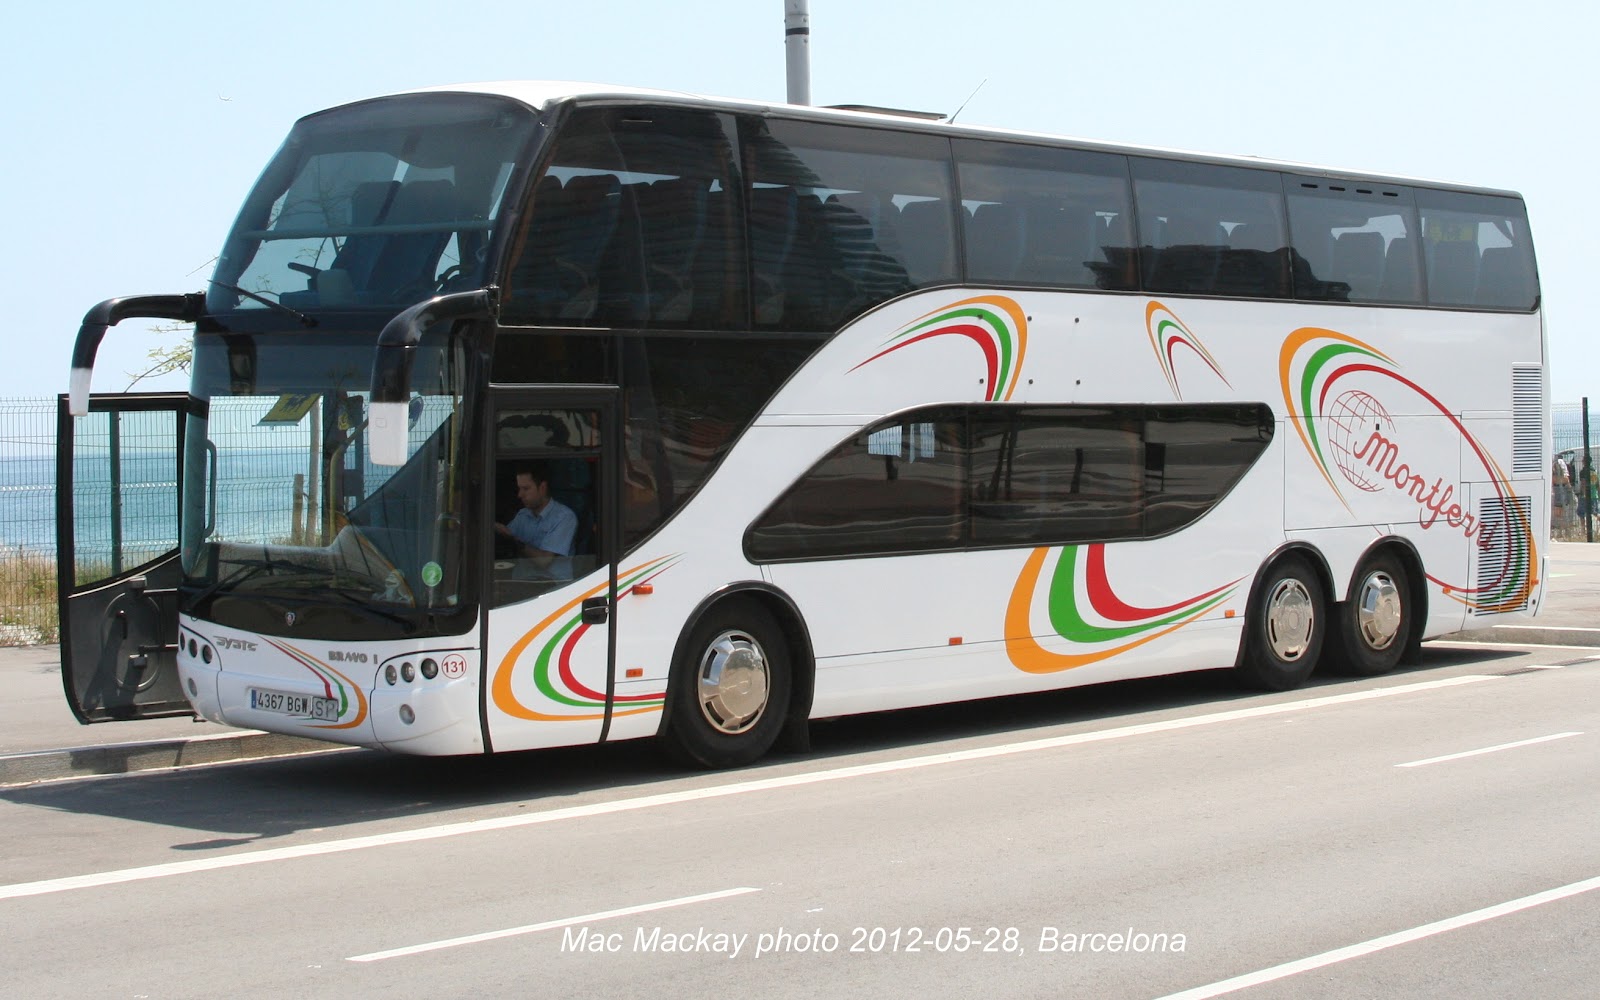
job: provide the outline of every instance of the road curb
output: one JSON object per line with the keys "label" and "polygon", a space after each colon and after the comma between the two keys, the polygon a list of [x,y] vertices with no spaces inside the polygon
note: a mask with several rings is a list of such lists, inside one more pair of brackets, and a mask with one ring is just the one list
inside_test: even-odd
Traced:
{"label": "road curb", "polygon": [[17,785],[72,778],[131,773],[141,771],[277,757],[352,748],[317,740],[279,734],[244,732],[159,741],[88,746],[0,755],[0,786]]}
{"label": "road curb", "polygon": [[1533,644],[1567,646],[1600,646],[1600,628],[1523,626],[1519,625],[1499,625],[1484,629],[1460,632],[1440,637],[1443,641],[1470,642],[1500,644]]}

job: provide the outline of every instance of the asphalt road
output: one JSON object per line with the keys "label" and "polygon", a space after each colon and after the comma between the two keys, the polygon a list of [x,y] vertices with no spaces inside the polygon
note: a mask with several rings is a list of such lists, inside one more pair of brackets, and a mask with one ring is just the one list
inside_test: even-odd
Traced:
{"label": "asphalt road", "polygon": [[2,994],[20,997],[628,997],[1127,997],[1594,997],[1600,974],[1600,659],[1592,650],[1429,646],[1424,666],[1373,680],[1334,680],[1282,695],[1240,695],[1225,674],[1205,674],[819,724],[813,753],[734,773],[683,774],[638,744],[468,760],[421,760],[361,751],[0,789],[0,924],[5,958]]}

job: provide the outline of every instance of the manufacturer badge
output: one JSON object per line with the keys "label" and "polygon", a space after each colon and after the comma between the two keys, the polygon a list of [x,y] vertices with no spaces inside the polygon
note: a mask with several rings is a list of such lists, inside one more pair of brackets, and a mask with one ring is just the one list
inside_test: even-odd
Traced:
{"label": "manufacturer badge", "polygon": [[285,625],[292,627],[295,623],[297,617],[294,611],[285,612],[284,621],[285,619]]}

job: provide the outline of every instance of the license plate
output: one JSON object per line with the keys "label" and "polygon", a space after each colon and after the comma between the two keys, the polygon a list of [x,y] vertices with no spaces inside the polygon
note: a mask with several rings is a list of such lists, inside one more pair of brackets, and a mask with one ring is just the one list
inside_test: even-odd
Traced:
{"label": "license plate", "polygon": [[335,699],[252,688],[249,691],[251,708],[255,710],[309,718],[320,721],[336,721],[338,716],[338,703]]}

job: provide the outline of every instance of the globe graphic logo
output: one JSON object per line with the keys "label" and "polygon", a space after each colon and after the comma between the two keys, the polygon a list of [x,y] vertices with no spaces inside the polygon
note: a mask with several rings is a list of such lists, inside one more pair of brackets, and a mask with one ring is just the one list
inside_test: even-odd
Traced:
{"label": "globe graphic logo", "polygon": [[1323,418],[1328,442],[1337,469],[1347,481],[1366,492],[1377,492],[1382,488],[1381,470],[1372,469],[1366,461],[1355,456],[1375,431],[1392,440],[1393,422],[1389,413],[1372,395],[1359,390],[1349,390],[1336,397]]}

